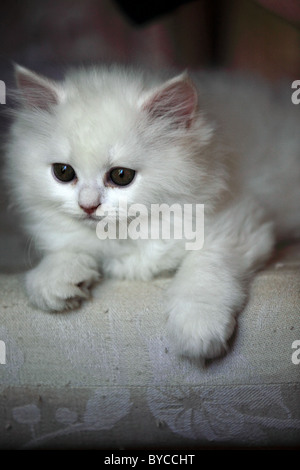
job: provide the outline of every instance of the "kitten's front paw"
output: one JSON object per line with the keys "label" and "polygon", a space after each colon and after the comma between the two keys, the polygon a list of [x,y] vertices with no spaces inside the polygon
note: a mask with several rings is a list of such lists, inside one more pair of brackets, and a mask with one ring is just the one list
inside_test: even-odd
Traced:
{"label": "kitten's front paw", "polygon": [[176,301],[170,306],[167,326],[177,353],[181,355],[191,357],[213,358],[222,354],[227,348],[227,341],[232,334],[236,323],[234,316],[233,311],[225,311],[216,306],[198,302]]}
{"label": "kitten's front paw", "polygon": [[82,300],[89,298],[90,292],[90,288],[100,277],[96,261],[90,256],[86,254],[78,254],[64,253],[60,255],[47,255],[36,268],[27,273],[26,278],[26,286],[29,297],[32,304],[43,310],[60,311],[77,308],[81,305]]}

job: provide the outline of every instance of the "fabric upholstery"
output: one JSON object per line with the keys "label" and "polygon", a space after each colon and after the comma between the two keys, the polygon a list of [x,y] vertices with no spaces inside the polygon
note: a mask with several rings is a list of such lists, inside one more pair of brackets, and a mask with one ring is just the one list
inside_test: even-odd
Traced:
{"label": "fabric upholstery", "polygon": [[300,442],[300,364],[294,364],[292,358],[294,341],[300,340],[300,245],[295,245],[285,249],[268,267],[259,273],[254,280],[246,308],[238,317],[238,328],[225,357],[203,363],[175,357],[165,331],[165,318],[163,312],[164,290],[171,280],[166,278],[149,282],[102,281],[94,290],[92,301],[86,303],[77,311],[58,314],[43,313],[31,307],[24,292],[23,274],[1,274],[0,279],[0,339],[6,344],[6,364],[0,364],[0,448],[146,448],[156,446],[168,448],[197,447],[215,445],[247,446],[294,445]]}

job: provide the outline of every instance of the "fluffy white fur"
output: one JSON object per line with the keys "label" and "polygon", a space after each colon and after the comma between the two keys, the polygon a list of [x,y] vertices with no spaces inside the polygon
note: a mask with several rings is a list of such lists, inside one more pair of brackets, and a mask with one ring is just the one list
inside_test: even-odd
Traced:
{"label": "fluffy white fur", "polygon": [[[175,347],[180,354],[192,357],[214,357],[223,351],[235,325],[235,315],[243,306],[246,299],[248,282],[252,274],[270,255],[276,237],[296,235],[300,227],[300,111],[291,101],[289,83],[282,91],[269,89],[264,83],[235,76],[210,74],[193,75],[193,82],[184,74],[167,81],[164,77],[116,67],[72,71],[61,84],[41,77],[21,67],[17,67],[16,74],[22,103],[15,113],[7,148],[7,173],[14,196],[24,216],[26,228],[43,255],[40,263],[26,275],[26,285],[30,301],[41,309],[57,311],[76,307],[89,296],[89,288],[99,278],[99,274],[122,278],[147,280],[165,271],[174,271],[174,278],[166,295],[167,324]],[[200,251],[187,251],[182,240],[99,240],[96,235],[97,218],[88,217],[81,207],[101,204],[109,210],[115,208],[124,197],[129,204],[180,203],[205,204],[205,245]],[[105,173],[113,167],[124,167],[136,170],[136,177],[129,186],[113,187],[105,182]],[[58,162],[69,164],[76,170],[77,180],[69,183],[61,183],[53,177],[51,165]]]}

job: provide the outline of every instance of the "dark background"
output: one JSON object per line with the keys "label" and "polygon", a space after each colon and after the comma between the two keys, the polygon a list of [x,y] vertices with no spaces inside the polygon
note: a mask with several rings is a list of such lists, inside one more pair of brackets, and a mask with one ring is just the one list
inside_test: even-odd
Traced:
{"label": "dark background", "polygon": [[240,68],[260,73],[271,79],[286,76],[295,79],[300,79],[300,0],[174,0],[170,2],[158,1],[100,0],[7,0],[1,2],[0,25],[0,60],[2,76],[11,73],[12,60],[36,69],[59,69],[68,65],[107,61],[130,62],[158,67],[172,65],[181,68],[194,68],[210,66],[220,66],[228,68]]}

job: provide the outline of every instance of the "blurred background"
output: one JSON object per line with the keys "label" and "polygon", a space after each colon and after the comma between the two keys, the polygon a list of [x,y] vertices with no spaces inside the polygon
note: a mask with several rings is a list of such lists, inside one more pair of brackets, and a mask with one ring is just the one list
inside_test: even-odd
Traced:
{"label": "blurred background", "polygon": [[161,0],[144,1],[118,0],[2,0],[0,19],[0,53],[1,71],[6,76],[5,69],[10,69],[12,60],[35,69],[63,67],[75,64],[117,61],[144,64],[155,67],[174,66],[181,68],[194,68],[212,66],[231,68],[240,68],[260,73],[271,79],[284,76],[300,79],[300,0],[170,0],[165,2]]}
{"label": "blurred background", "polygon": [[[118,62],[142,65],[153,68],[175,67],[181,70],[214,67],[243,70],[247,72],[259,74],[273,81],[285,78],[291,82],[300,78],[300,0],[168,0],[137,1],[127,0],[2,0],[0,18],[0,80],[4,81],[8,89],[13,86],[13,62],[18,63],[54,78],[61,78],[66,68],[77,65]],[[20,253],[25,253],[24,240],[17,229],[16,220],[7,214],[8,198],[0,185],[0,196],[1,244],[5,243],[6,249],[1,251],[0,270],[11,271],[22,269],[26,263]],[[0,104],[0,139],[6,134],[7,122],[5,111],[9,104],[9,95],[6,104]]]}

